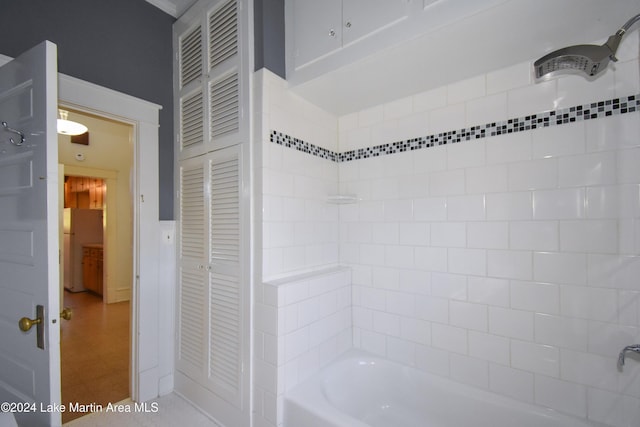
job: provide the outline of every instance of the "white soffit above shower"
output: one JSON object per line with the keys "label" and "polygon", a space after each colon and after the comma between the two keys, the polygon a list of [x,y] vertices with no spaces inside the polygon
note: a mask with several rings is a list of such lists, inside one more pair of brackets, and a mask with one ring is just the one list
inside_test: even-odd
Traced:
{"label": "white soffit above shower", "polygon": [[[526,61],[533,61],[551,51],[570,45],[603,42],[632,16],[640,12],[640,0],[509,0],[410,40],[356,62],[292,87],[295,92],[328,111],[341,115],[469,78]],[[625,37],[639,37],[635,28]]]}

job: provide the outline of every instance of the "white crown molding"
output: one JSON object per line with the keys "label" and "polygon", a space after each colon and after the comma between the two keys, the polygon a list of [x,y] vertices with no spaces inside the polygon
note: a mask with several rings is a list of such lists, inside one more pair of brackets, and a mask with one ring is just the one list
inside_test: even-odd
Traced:
{"label": "white crown molding", "polygon": [[176,18],[178,17],[178,13],[176,5],[170,1],[166,0],[146,0],[147,2],[160,9],[166,13]]}

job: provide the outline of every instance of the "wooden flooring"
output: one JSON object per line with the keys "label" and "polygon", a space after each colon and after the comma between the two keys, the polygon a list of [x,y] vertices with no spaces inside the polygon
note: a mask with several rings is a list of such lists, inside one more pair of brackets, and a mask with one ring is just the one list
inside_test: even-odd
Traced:
{"label": "wooden flooring", "polygon": [[[130,311],[130,302],[104,304],[100,297],[87,292],[73,293],[65,291],[63,306],[73,308],[73,318],[69,321],[61,320],[61,356],[62,402],[69,408],[70,403],[78,403],[83,405],[115,403],[129,397]],[[85,415],[86,414],[68,411],[62,414],[63,423]]]}

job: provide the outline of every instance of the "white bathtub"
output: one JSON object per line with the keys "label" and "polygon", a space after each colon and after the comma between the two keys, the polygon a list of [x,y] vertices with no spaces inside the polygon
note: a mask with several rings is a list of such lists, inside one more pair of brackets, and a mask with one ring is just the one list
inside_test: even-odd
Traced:
{"label": "white bathtub", "polygon": [[352,350],[338,360],[286,394],[284,404],[284,427],[468,427],[472,426],[513,427],[592,427],[601,425],[585,421],[457,383],[382,359],[364,352]]}

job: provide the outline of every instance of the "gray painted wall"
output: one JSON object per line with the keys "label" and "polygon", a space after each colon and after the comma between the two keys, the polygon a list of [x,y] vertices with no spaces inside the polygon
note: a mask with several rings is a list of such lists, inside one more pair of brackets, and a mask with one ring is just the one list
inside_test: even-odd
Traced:
{"label": "gray painted wall", "polygon": [[285,79],[285,31],[284,0],[254,0],[254,29],[255,71],[264,67],[281,77]]}
{"label": "gray painted wall", "polygon": [[[174,220],[174,184],[173,180],[174,158],[172,55],[172,26],[175,19],[143,0],[0,0],[0,54],[14,57],[45,40],[50,40],[58,45],[58,68],[60,72],[161,105],[159,137],[160,197],[160,220]],[[285,74],[284,0],[254,0],[255,70],[266,68],[284,78]]]}
{"label": "gray painted wall", "polygon": [[0,0],[0,54],[14,57],[45,40],[50,40],[58,45],[58,68],[60,72],[161,105],[159,137],[160,197],[160,220],[173,219],[173,106],[172,73],[172,26],[174,18],[142,0]]}

